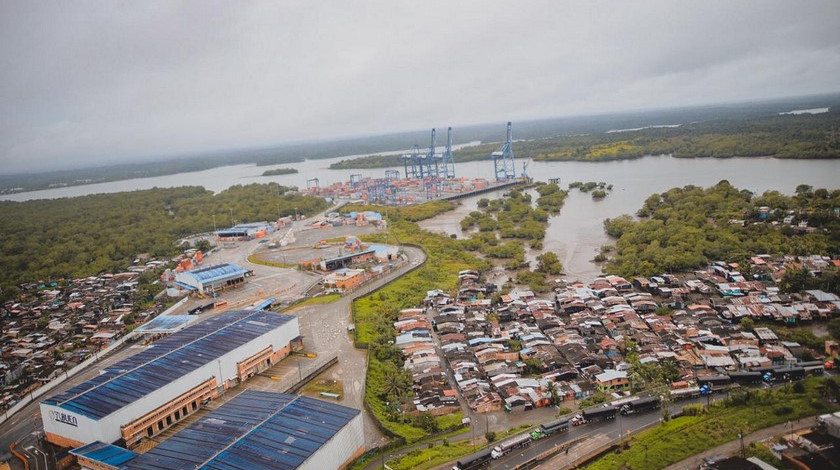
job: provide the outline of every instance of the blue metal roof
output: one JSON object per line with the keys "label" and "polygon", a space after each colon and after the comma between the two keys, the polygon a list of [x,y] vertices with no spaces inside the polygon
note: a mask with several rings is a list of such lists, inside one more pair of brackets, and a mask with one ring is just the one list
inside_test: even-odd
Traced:
{"label": "blue metal roof", "polygon": [[197,320],[197,316],[185,315],[166,315],[164,316],[159,316],[135,329],[134,333],[169,333],[192,322]]}
{"label": "blue metal roof", "polygon": [[190,470],[201,469],[226,470],[237,469],[260,470],[295,469],[319,449],[353,418],[359,414],[360,410],[302,396],[247,390],[165,441],[153,449],[125,465],[122,470]]}
{"label": "blue metal roof", "polygon": [[205,283],[242,276],[248,272],[248,270],[233,264],[221,264],[188,271],[184,274],[189,274],[196,278],[199,282]]}
{"label": "blue metal roof", "polygon": [[96,441],[79,448],[70,451],[71,454],[82,457],[111,466],[115,468],[135,458],[138,454],[124,448],[98,441]]}
{"label": "blue metal roof", "polygon": [[180,331],[158,341],[145,350],[107,368],[101,375],[48,399],[44,403],[57,406],[96,419],[100,419],[137,400],[260,336],[290,321],[295,317],[263,311],[237,310],[224,313]]}

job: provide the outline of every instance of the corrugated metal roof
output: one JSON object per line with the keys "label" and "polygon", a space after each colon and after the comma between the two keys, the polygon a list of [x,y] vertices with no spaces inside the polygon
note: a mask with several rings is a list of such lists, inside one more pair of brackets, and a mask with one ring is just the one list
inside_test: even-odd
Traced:
{"label": "corrugated metal roof", "polygon": [[188,315],[167,315],[165,316],[159,316],[151,321],[140,326],[133,331],[135,333],[142,333],[146,334],[155,333],[171,333],[198,319],[196,316]]}
{"label": "corrugated metal roof", "polygon": [[221,264],[188,271],[184,274],[189,274],[196,278],[199,282],[206,283],[228,278],[231,278],[243,275],[249,271],[235,264]]}
{"label": "corrugated metal roof", "polygon": [[361,411],[332,403],[301,396],[249,390],[244,392],[162,443],[124,466],[124,470],[164,470],[225,469],[272,470],[297,468]]}
{"label": "corrugated metal roof", "polygon": [[106,369],[101,375],[48,399],[44,403],[54,405],[96,419],[102,418],[174,381],[178,378],[271,331],[290,321],[295,317],[262,311],[237,310],[224,313],[190,327],[158,341],[147,349]]}
{"label": "corrugated metal roof", "polygon": [[102,463],[114,467],[118,467],[126,462],[135,458],[138,454],[124,448],[98,441],[96,441],[81,447],[70,451],[71,454],[84,457],[88,459]]}

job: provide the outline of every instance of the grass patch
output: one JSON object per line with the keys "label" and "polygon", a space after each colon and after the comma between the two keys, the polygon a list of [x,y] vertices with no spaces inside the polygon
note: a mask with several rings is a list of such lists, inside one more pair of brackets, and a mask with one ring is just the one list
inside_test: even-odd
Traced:
{"label": "grass patch", "polygon": [[[458,458],[478,451],[489,446],[486,443],[478,446],[473,446],[469,440],[465,440],[445,446],[438,444],[431,448],[423,448],[414,450],[402,456],[393,459],[387,462],[389,466],[395,470],[424,469],[432,468]],[[512,435],[520,434],[533,426],[530,424],[525,424],[497,434],[495,442],[489,444],[495,446],[499,442]],[[470,432],[469,428],[465,428],[456,433]]]}
{"label": "grass patch", "polygon": [[473,447],[469,441],[460,441],[447,446],[441,445],[436,445],[431,448],[423,448],[413,450],[401,456],[395,458],[387,462],[388,466],[395,470],[409,470],[416,469],[420,470],[432,468],[479,450]]}
{"label": "grass patch", "polygon": [[[806,393],[797,394],[784,388],[772,390],[747,390],[736,395],[731,399],[713,405],[707,414],[700,416],[686,416],[677,418],[640,433],[633,438],[629,449],[619,454],[608,454],[585,468],[591,470],[612,470],[621,468],[646,469],[659,469],[719,445],[736,439],[739,432],[747,434],[759,429],[818,414],[836,410],[840,407],[826,403],[821,396],[823,379],[813,378],[804,381]],[[782,406],[790,407],[790,412],[780,415],[775,411]]]}
{"label": "grass patch", "polygon": [[313,396],[320,397],[320,393],[331,393],[343,396],[344,392],[342,382],[330,379],[322,379],[308,383],[302,390],[303,394],[309,394]]}
{"label": "grass patch", "polygon": [[297,268],[297,264],[289,263],[281,263],[273,262],[261,259],[256,254],[252,254],[247,257],[248,261],[252,263],[271,267],[278,268]]}

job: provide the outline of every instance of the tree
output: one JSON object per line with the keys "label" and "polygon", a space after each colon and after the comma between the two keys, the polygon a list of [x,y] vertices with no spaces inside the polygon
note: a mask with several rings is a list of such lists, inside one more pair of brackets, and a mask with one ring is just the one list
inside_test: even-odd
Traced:
{"label": "tree", "polygon": [[195,242],[195,248],[203,253],[207,253],[212,247],[211,243],[206,239],[205,238],[201,238]]}
{"label": "tree", "polygon": [[837,402],[840,398],[840,386],[834,379],[830,377],[826,377],[823,381],[822,386],[822,393],[824,398],[829,402]]}
{"label": "tree", "polygon": [[549,394],[551,398],[552,405],[558,405],[560,401],[559,396],[559,390],[557,384],[553,381],[549,381],[546,385],[546,390]]}
{"label": "tree", "polygon": [[755,327],[755,323],[753,319],[749,317],[745,317],[741,319],[740,324],[742,330],[746,331],[750,331],[754,329]]}
{"label": "tree", "polygon": [[383,385],[383,392],[386,398],[396,399],[403,395],[411,386],[410,381],[406,380],[405,374],[394,365],[390,363],[385,363],[389,365],[386,368]]}
{"label": "tree", "polygon": [[538,265],[536,270],[539,272],[555,275],[562,273],[564,269],[563,265],[557,256],[554,252],[547,252],[537,256]]}
{"label": "tree", "polygon": [[485,433],[485,438],[488,443],[491,443],[495,441],[497,436],[496,437],[496,433],[493,431],[489,431]]}
{"label": "tree", "polygon": [[831,320],[828,324],[828,331],[832,337],[836,340],[840,341],[840,317]]}
{"label": "tree", "polygon": [[803,267],[789,267],[785,272],[778,286],[785,292],[797,293],[807,289],[809,286],[812,276],[809,270]]}

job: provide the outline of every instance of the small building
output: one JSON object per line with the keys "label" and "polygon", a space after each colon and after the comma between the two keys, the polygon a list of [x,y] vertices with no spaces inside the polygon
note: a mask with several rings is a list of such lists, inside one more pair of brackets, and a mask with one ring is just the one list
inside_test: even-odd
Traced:
{"label": "small building", "polygon": [[237,286],[245,281],[245,277],[253,272],[234,264],[220,264],[202,268],[176,273],[174,282],[177,286],[203,294],[230,287]]}
{"label": "small building", "polygon": [[601,392],[609,392],[622,389],[629,384],[628,372],[609,369],[595,376],[596,385]]}
{"label": "small building", "polygon": [[778,336],[774,332],[768,328],[764,327],[754,328],[754,334],[758,337],[762,344],[778,344],[779,340]]}
{"label": "small building", "polygon": [[366,272],[362,269],[355,269],[343,268],[328,274],[324,278],[324,286],[328,288],[335,288],[345,290],[350,290],[362,284],[366,278]]}

